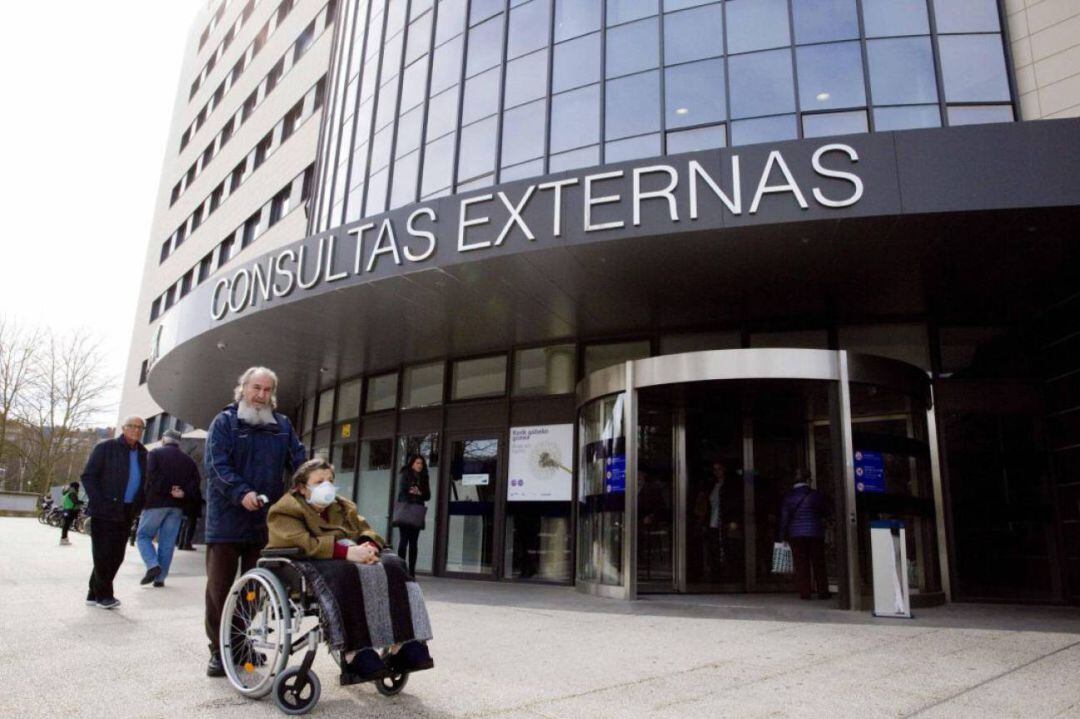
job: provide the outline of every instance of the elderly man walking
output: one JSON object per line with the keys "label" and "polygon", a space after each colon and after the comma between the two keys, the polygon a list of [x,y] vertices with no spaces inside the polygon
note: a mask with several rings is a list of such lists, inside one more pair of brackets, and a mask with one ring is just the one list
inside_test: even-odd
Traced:
{"label": "elderly man walking", "polygon": [[94,568],[90,578],[86,604],[113,610],[121,605],[114,595],[113,580],[124,559],[126,544],[133,520],[138,515],[143,499],[143,478],[146,474],[147,451],[140,441],[146,424],[141,417],[129,416],[123,421],[121,437],[100,442],[94,448],[80,477],[88,498],[88,512],[91,518],[91,539]]}
{"label": "elderly man walking", "polygon": [[[147,465],[147,478],[144,495],[145,501],[137,532],[137,547],[147,570],[140,583],[144,585],[152,583],[154,587],[163,587],[170,568],[187,498],[197,492],[200,479],[197,464],[178,446],[181,435],[177,430],[169,430],[164,433],[161,446],[149,451]],[[152,541],[155,536],[159,539],[156,550]]]}
{"label": "elderly man walking", "polygon": [[266,367],[251,367],[242,374],[234,391],[234,402],[217,415],[209,430],[204,462],[207,479],[205,532],[207,584],[205,598],[205,628],[211,655],[207,668],[207,676],[224,676],[224,669],[218,649],[218,638],[223,606],[238,569],[243,572],[253,567],[267,541],[267,508],[284,494],[287,476],[305,462],[306,454],[287,417],[274,411],[276,407],[277,375]]}

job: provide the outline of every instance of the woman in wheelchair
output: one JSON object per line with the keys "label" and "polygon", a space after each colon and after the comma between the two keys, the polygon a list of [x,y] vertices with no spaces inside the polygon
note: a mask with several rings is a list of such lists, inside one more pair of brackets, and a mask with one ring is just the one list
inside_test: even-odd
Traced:
{"label": "woman in wheelchair", "polygon": [[420,588],[409,576],[404,562],[388,549],[388,545],[358,513],[353,503],[335,494],[333,466],[323,459],[312,459],[303,464],[294,475],[292,489],[270,508],[268,516],[269,540],[267,549],[299,549],[298,560],[346,560],[309,563],[318,570],[319,578],[314,587],[325,613],[327,607],[341,616],[323,618],[339,622],[344,631],[345,644],[341,652],[341,684],[350,684],[381,679],[389,674],[403,674],[434,667],[425,643],[431,636],[430,624]]}

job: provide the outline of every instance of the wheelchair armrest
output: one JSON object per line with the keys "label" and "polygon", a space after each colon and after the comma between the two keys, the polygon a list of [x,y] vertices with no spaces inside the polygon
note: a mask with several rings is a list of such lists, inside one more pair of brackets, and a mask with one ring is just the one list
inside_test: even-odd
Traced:
{"label": "wheelchair armrest", "polygon": [[264,549],[260,552],[260,556],[264,558],[284,558],[299,557],[301,554],[301,549],[294,547],[290,548]]}

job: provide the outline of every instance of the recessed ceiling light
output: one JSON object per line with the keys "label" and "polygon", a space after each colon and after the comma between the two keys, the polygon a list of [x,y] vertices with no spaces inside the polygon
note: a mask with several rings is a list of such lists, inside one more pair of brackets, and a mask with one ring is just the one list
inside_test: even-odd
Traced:
{"label": "recessed ceiling light", "polygon": [[821,92],[816,95],[816,99],[821,102],[824,102],[830,99],[831,95],[827,92]]}
{"label": "recessed ceiling light", "polygon": [[682,107],[676,109],[676,111],[675,111],[677,115],[683,115],[688,114],[689,111],[688,108]]}

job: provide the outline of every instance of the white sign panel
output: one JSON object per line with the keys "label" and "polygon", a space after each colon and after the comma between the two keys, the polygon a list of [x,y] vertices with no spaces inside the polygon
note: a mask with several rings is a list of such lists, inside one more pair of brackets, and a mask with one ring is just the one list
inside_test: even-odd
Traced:
{"label": "white sign panel", "polygon": [[508,501],[571,501],[572,495],[573,424],[568,424],[526,427],[514,427],[510,429]]}
{"label": "white sign panel", "polygon": [[483,473],[485,474],[462,474],[462,486],[485,486],[489,484],[489,474]]}

